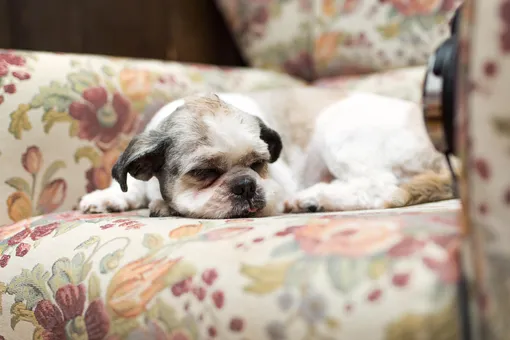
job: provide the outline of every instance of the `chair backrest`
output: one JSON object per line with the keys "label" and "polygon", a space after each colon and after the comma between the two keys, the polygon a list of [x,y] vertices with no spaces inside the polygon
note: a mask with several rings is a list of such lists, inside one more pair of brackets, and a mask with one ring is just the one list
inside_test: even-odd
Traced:
{"label": "chair backrest", "polygon": [[456,7],[457,0],[437,0],[419,1],[397,0],[216,0],[222,11],[246,58],[254,66],[280,70],[309,80],[313,80],[326,76],[367,73],[386,69],[425,64],[430,54],[449,33],[447,22]]}

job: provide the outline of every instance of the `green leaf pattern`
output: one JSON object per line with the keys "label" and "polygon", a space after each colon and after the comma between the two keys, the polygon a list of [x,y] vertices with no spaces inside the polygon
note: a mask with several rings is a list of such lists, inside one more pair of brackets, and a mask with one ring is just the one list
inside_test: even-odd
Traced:
{"label": "green leaf pattern", "polygon": [[50,276],[49,272],[45,271],[42,264],[37,264],[32,270],[22,269],[21,274],[13,278],[10,282],[7,288],[7,294],[15,296],[15,302],[25,302],[28,309],[33,309],[39,301],[51,298],[51,295],[46,286],[46,284]]}
{"label": "green leaf pattern", "polygon": [[30,195],[30,185],[27,181],[22,178],[18,177],[13,177],[5,181],[6,184],[15,189],[18,191],[24,192],[25,194]]}
{"label": "green leaf pattern", "polygon": [[52,163],[46,170],[41,180],[43,189],[48,183],[49,183],[52,178],[60,169],[64,169],[66,166],[65,162],[59,160]]}
{"label": "green leaf pattern", "polygon": [[52,268],[52,274],[48,281],[48,284],[55,295],[58,289],[65,285],[70,284],[76,285],[82,282],[85,278],[88,273],[84,271],[84,266],[85,256],[82,252],[78,253],[70,260],[67,258],[62,258],[55,262]]}

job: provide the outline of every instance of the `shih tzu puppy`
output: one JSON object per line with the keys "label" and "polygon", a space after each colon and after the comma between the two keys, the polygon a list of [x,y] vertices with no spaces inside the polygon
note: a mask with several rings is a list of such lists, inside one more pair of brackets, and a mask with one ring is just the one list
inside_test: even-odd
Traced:
{"label": "shih tzu puppy", "polygon": [[286,212],[337,211],[397,207],[452,198],[452,185],[448,170],[441,154],[435,151],[426,133],[419,108],[414,103],[370,94],[347,94],[333,90],[305,88],[267,91],[242,94],[198,94],[172,102],[159,111],[143,132],[132,140],[113,168],[112,173],[114,180],[110,188],[89,193],[81,199],[79,206],[83,212],[116,212],[149,207],[151,216],[184,216],[194,218],[231,218],[255,216],[270,216]]}

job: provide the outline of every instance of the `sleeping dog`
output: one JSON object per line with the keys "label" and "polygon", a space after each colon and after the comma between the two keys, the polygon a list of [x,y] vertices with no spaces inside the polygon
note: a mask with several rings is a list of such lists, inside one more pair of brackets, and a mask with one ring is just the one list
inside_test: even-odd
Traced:
{"label": "sleeping dog", "polygon": [[152,216],[184,216],[194,218],[232,218],[256,216],[271,216],[286,212],[340,211],[397,207],[449,199],[453,196],[451,179],[444,157],[434,149],[426,133],[419,107],[413,103],[372,94],[357,93],[347,94],[332,90],[304,88],[266,91],[254,93],[197,94],[172,102],[160,110],[151,121],[144,132],[134,137],[112,170],[113,182],[109,188],[85,195],[79,203],[80,210],[91,213],[123,211],[148,207]]}

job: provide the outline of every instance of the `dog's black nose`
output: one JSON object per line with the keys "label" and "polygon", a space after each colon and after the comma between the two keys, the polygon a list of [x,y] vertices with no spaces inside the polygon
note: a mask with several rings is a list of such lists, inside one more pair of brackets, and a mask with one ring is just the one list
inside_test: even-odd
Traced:
{"label": "dog's black nose", "polygon": [[232,183],[231,191],[236,195],[241,196],[246,199],[250,199],[254,197],[256,190],[256,183],[254,179],[248,176],[244,176],[237,179]]}

